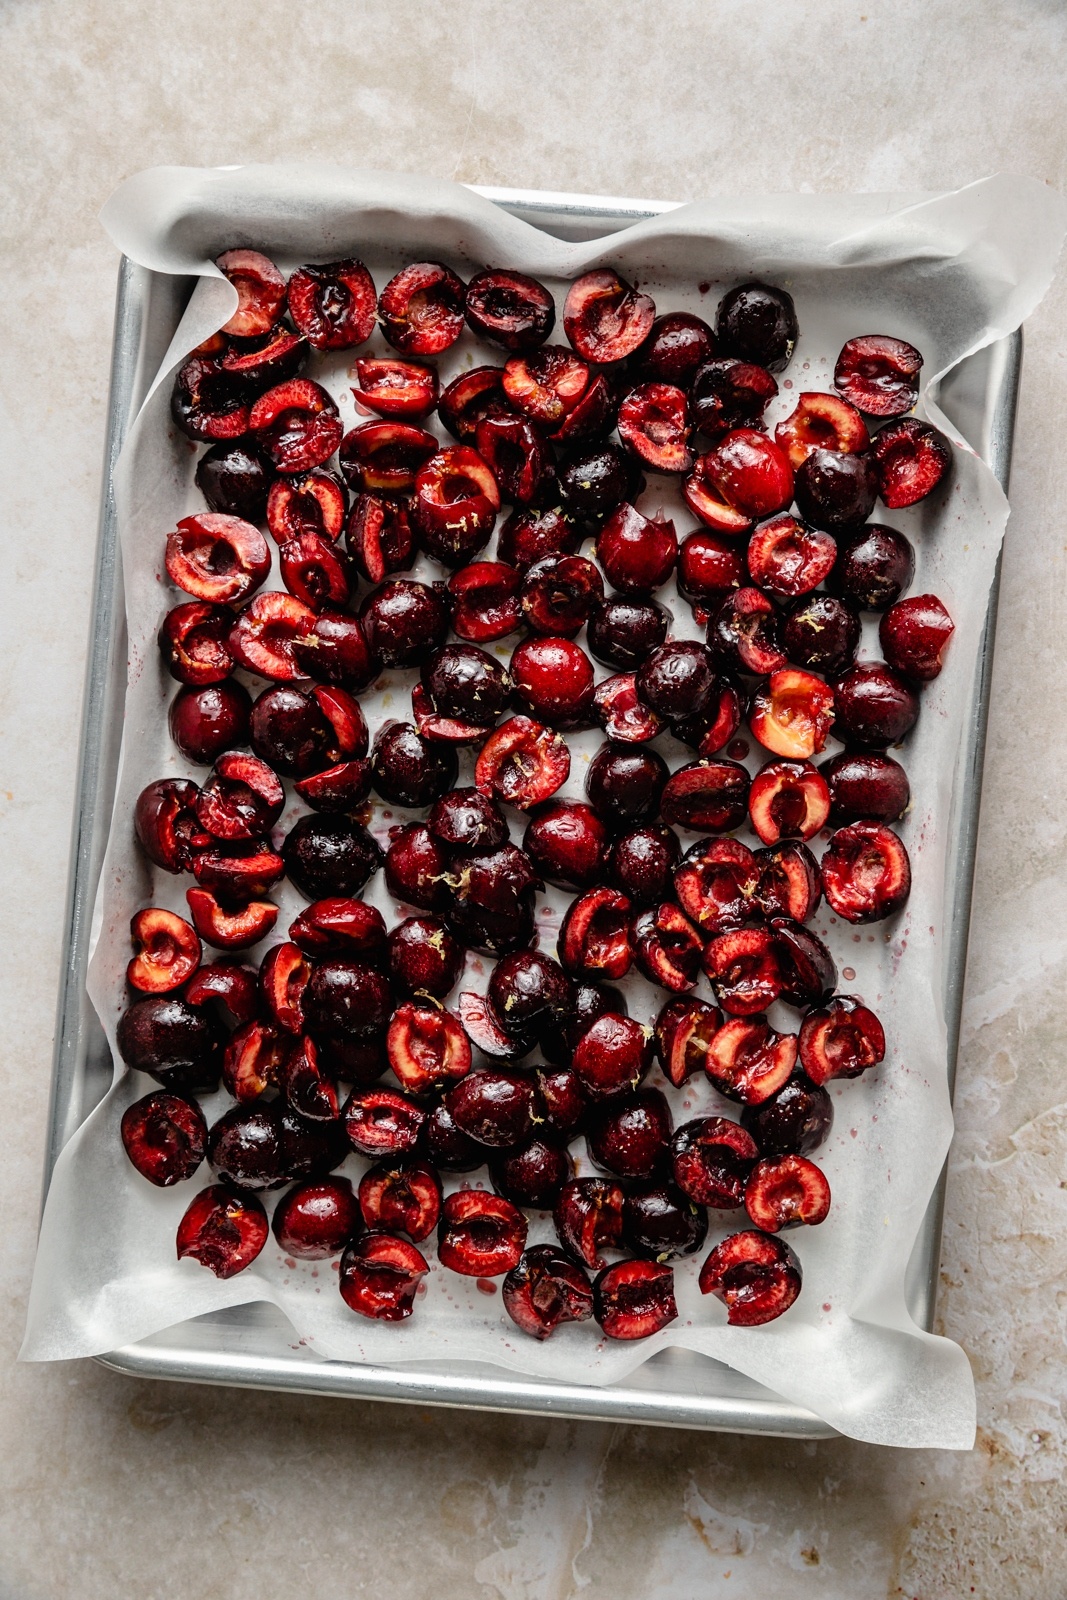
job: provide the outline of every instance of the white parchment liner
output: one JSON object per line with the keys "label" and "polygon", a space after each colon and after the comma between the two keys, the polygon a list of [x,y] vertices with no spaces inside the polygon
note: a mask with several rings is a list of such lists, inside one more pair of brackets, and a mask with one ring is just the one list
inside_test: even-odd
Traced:
{"label": "white parchment liner", "polygon": [[[915,801],[901,828],[915,868],[911,902],[894,921],[856,932],[822,910],[812,925],[829,940],[847,991],[861,994],[883,1017],[889,1042],[887,1061],[858,1081],[834,1085],[835,1129],[816,1157],[833,1187],[828,1222],[788,1236],[804,1265],[804,1292],[786,1317],[762,1329],[728,1329],[721,1304],[698,1294],[695,1275],[706,1251],[675,1265],[679,1321],[654,1338],[633,1344],[604,1341],[593,1324],[561,1328],[544,1346],[519,1334],[499,1302],[432,1261],[429,1288],[404,1326],[377,1325],[351,1315],[336,1292],[335,1264],[287,1262],[272,1239],[252,1267],[227,1283],[173,1254],[175,1225],[208,1171],[173,1190],[159,1191],[132,1172],[117,1133],[122,1111],[152,1086],[141,1075],[118,1071],[111,1091],[66,1146],[55,1169],[43,1222],[22,1358],[41,1361],[102,1353],[212,1310],[258,1299],[281,1307],[307,1350],[353,1361],[474,1360],[563,1381],[611,1384],[667,1346],[683,1346],[721,1360],[860,1439],[884,1444],[970,1448],[974,1431],[974,1391],[966,1356],[954,1343],[918,1330],[904,1307],[904,1269],[952,1136],[942,996],[946,897],[945,823],[958,799],[957,768],[989,589],[1008,511],[997,482],[925,396],[918,409],[948,430],[956,445],[951,485],[908,513],[874,513],[907,533],[918,551],[913,593],[936,591],[949,607],[957,628],[942,676],[923,690],[921,717],[903,752]],[[176,596],[163,574],[164,536],[180,516],[203,505],[192,481],[197,452],[169,421],[169,377],[179,358],[228,318],[236,297],[211,263],[225,247],[261,247],[283,266],[358,254],[380,286],[405,259],[444,258],[465,275],[485,264],[516,267],[546,280],[561,312],[566,280],[595,265],[613,264],[653,294],[659,310],[689,309],[710,317],[725,286],[756,275],[787,287],[796,299],[802,338],[768,420],[787,414],[801,389],[831,389],[832,362],[846,337],[889,331],[923,350],[928,387],[964,356],[1016,328],[1045,294],[1067,225],[1067,202],[1037,182],[999,176],[937,197],[789,196],[695,203],[592,243],[561,243],[455,184],[316,164],[222,170],[158,168],[128,180],[104,207],[103,224],[125,254],[156,271],[200,275],[201,281],[120,457],[116,480],[129,632],[129,688],[116,805],[96,908],[88,989],[111,1043],[123,1003],[130,915],[147,902],[184,911],[187,882],[150,869],[132,841],[132,806],[143,784],[161,775],[205,776],[184,765],[167,736],[165,710],[176,686],[161,668],[154,635]],[[363,699],[371,730],[407,710],[412,673],[388,672]],[[347,380],[351,353],[311,365],[339,402],[346,428],[358,421]],[[682,535],[694,525],[671,481],[650,474],[641,509],[666,508]],[[668,1091],[677,1123],[707,1110],[733,1113],[706,1084]],[[479,361],[504,359],[466,334],[441,363],[443,381]],[[580,797],[585,766],[600,735],[572,737],[572,773],[563,795]],[[542,946],[552,952],[564,897],[551,891],[538,902]],[[664,995],[638,979],[626,980],[632,1014],[651,1018]],[[689,610],[670,587],[657,596],[675,613],[674,635],[700,637]],[[285,883],[275,943],[304,901]],[[462,986],[483,986],[490,962],[472,956]],[[402,817],[377,806],[371,825],[381,840]],[[713,1215],[707,1248],[745,1219]],[[693,757],[680,744],[659,740],[672,768]],[[553,1237],[550,1218],[532,1216],[530,1243]],[[395,921],[380,875],[366,893]],[[876,626],[867,618],[861,656],[878,656]],[[210,1122],[230,1102],[223,1093],[205,1104]],[[797,1027],[797,1014],[780,1007],[779,1026]],[[366,1164],[353,1155],[344,1167],[355,1179]],[[415,575],[442,575],[423,559]],[[386,348],[378,333],[362,353]],[[304,808],[289,804],[283,827]]]}

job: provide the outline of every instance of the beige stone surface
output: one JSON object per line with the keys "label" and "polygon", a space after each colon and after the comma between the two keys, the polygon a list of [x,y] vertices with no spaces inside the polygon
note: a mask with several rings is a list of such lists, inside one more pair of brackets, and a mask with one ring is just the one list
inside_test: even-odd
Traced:
{"label": "beige stone surface", "polygon": [[1029,327],[997,657],[939,1316],[975,1365],[981,1429],[975,1453],[952,1456],[451,1414],[129,1382],[92,1364],[16,1368],[36,1227],[98,488],[115,258],[94,217],[117,180],[155,162],[205,164],[322,156],[485,183],[687,199],[717,192],[948,187],[1003,168],[1067,187],[1063,109],[1067,16],[1057,0],[587,0],[320,1],[207,0],[6,0],[0,8],[0,191],[3,215],[0,728],[0,931],[4,1050],[0,1054],[0,1593],[4,1600],[303,1600],[365,1594],[397,1600],[694,1600],[818,1596],[820,1600],[1062,1600],[1067,1549],[1065,1377],[1067,1123],[1065,989],[1067,977],[1067,741],[1063,712],[1067,471],[1067,289],[1058,284]]}

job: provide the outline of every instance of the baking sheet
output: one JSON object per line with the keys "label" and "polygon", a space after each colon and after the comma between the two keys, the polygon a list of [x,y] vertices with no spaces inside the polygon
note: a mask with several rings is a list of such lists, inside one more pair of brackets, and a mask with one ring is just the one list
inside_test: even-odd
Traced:
{"label": "baking sheet", "polygon": [[[62,1156],[48,1205],[25,1354],[38,1358],[98,1352],[214,1307],[267,1297],[284,1308],[310,1348],[351,1359],[391,1360],[468,1357],[587,1384],[613,1381],[664,1344],[684,1345],[718,1357],[857,1436],[892,1442],[966,1445],[973,1422],[969,1372],[957,1348],[916,1332],[902,1305],[903,1268],[950,1136],[940,978],[945,834],[931,820],[948,815],[952,767],[1006,506],[989,473],[967,451],[958,451],[956,481],[943,509],[921,507],[895,521],[921,546],[915,592],[936,588],[958,621],[949,670],[925,693],[923,714],[906,756],[918,803],[904,830],[916,868],[916,892],[898,924],[859,935],[840,927],[829,936],[839,963],[858,973],[846,983],[883,1012],[891,1053],[878,1074],[839,1088],[835,1136],[819,1157],[834,1190],[834,1211],[823,1229],[792,1237],[805,1264],[805,1292],[789,1317],[761,1331],[725,1329],[722,1309],[695,1293],[695,1261],[678,1268],[680,1323],[640,1346],[600,1346],[589,1328],[562,1329],[545,1348],[534,1345],[453,1275],[435,1272],[417,1318],[400,1330],[354,1324],[324,1269],[292,1269],[269,1248],[251,1271],[223,1286],[190,1263],[172,1262],[173,1229],[189,1195],[152,1191],[128,1178],[116,1133],[121,1111],[145,1086],[123,1079]],[[902,209],[884,198],[726,202],[684,209],[612,236],[606,247],[562,245],[449,185],[309,168],[141,175],[109,207],[111,228],[127,252],[157,269],[207,274],[173,345],[174,358],[227,318],[234,294],[205,261],[229,243],[261,243],[285,263],[358,249],[382,283],[401,255],[444,253],[460,267],[506,261],[556,282],[607,259],[640,278],[663,308],[711,309],[724,284],[754,270],[788,285],[797,298],[803,333],[777,415],[800,387],[829,388],[827,364],[848,334],[886,327],[920,344],[932,374],[1016,324],[1044,291],[1062,232],[1062,206],[1040,186],[997,180]],[[128,844],[131,801],[148,778],[181,768],[162,729],[161,707],[172,690],[159,671],[153,637],[169,596],[160,579],[163,532],[196,504],[188,442],[167,432],[167,383],[150,398],[125,450],[118,482],[133,666],[113,837],[102,879],[90,989],[111,1036],[120,1003],[129,913],[150,898],[182,908],[181,888],[164,874],[170,900],[154,888]],[[368,706],[372,726],[403,704],[410,675],[395,674]],[[636,979],[631,1009],[646,1016],[663,997]],[[696,1114],[718,1097],[689,1087],[675,1117]],[[679,634],[697,635],[687,608],[668,597]],[[675,504],[654,477],[641,506]],[[465,335],[447,372],[478,359]],[[341,400],[346,361],[324,379]],[[577,741],[570,793],[580,792],[582,755]],[[546,896],[546,948],[559,907]],[[665,751],[673,766],[688,757],[677,747]]]}

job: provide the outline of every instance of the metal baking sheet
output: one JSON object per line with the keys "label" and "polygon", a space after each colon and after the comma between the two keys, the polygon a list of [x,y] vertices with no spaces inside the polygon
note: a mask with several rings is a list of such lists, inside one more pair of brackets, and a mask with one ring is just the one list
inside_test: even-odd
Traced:
{"label": "metal baking sheet", "polygon": [[[474,1363],[370,1365],[318,1359],[297,1344],[288,1321],[271,1305],[249,1304],[194,1319],[97,1358],[107,1367],[135,1376],[415,1403],[809,1438],[836,1434],[823,1420],[717,1361],[679,1349],[662,1351],[622,1382],[605,1387],[553,1383]],[[112,806],[122,726],[126,670],[126,637],[112,475],[126,432],[162,359],[194,284],[136,266],[124,258],[119,269],[97,560],[70,869],[64,960],[59,995],[44,1193],[62,1147],[109,1088],[113,1069],[106,1039],[84,991],[91,918]],[[945,988],[950,1083],[954,1075],[964,981],[997,598],[995,582],[976,672],[965,743],[967,777],[951,824],[950,853],[953,891]],[[1018,332],[961,363],[942,384],[939,403],[1007,490],[1023,339]],[[674,204],[480,187],[479,194],[561,239],[588,239],[612,233]],[[945,1186],[943,1172],[925,1216],[908,1268],[907,1301],[916,1321],[929,1330],[934,1318]]]}

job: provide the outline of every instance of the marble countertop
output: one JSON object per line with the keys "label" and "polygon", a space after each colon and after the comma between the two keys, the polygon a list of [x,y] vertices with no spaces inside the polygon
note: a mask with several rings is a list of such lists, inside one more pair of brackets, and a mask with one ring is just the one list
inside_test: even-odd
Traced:
{"label": "marble countertop", "polygon": [[978,1386],[979,1443],[971,1455],[889,1451],[843,1441],[801,1443],[334,1402],[129,1381],[90,1363],[16,1367],[35,1241],[85,653],[116,259],[94,216],[117,181],[143,166],[325,157],[482,183],[680,199],[740,191],[940,189],[1006,169],[1067,189],[1067,136],[1059,111],[1067,52],[1067,13],[1053,0],[828,0],[748,5],[736,0],[490,3],[239,0],[227,5],[25,0],[0,12],[6,95],[0,118],[5,284],[0,306],[5,465],[0,487],[7,581],[0,617],[0,938],[6,1047],[0,1061],[0,1208],[5,1221],[0,1323],[0,1594],[7,1600],[236,1600],[366,1593],[395,1600],[694,1600],[818,1596],[820,1600],[1063,1600],[1067,1276],[1066,873],[1067,734],[1057,692],[1066,625],[1067,287],[1059,281],[1029,325],[1000,613],[938,1325],[968,1351]]}

